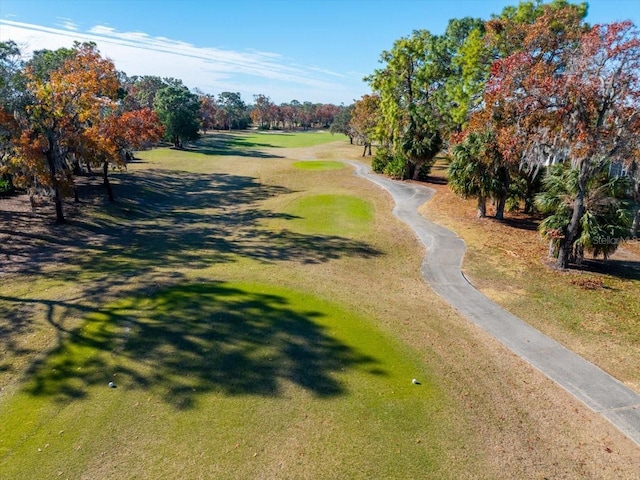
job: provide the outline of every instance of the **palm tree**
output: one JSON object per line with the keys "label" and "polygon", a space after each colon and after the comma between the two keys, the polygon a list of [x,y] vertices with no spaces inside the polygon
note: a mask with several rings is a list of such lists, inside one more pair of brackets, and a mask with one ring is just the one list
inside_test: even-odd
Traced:
{"label": "palm tree", "polygon": [[632,186],[632,194],[635,201],[635,213],[633,216],[633,221],[631,231],[631,238],[638,238],[638,234],[640,227],[640,164],[637,160],[633,160],[629,166],[628,171],[628,177],[630,178]]}
{"label": "palm tree", "polygon": [[477,198],[478,217],[486,217],[486,203],[489,198],[493,198],[497,200],[496,218],[503,219],[504,207],[508,195],[509,173],[507,166],[503,162],[497,148],[494,132],[488,131],[470,133],[463,142],[455,146],[452,151],[454,159],[448,169],[449,184],[453,191],[464,198]]}
{"label": "palm tree", "polygon": [[[597,168],[597,172],[588,183],[584,202],[585,210],[580,220],[579,232],[571,248],[572,252],[570,261],[580,264],[586,251],[591,252],[595,258],[601,254],[605,259],[615,252],[619,245],[629,234],[631,223],[627,203],[623,199],[629,188],[629,181],[624,177],[611,177],[608,173],[608,164],[601,161]],[[573,212],[573,203],[578,187],[579,170],[564,164],[558,164],[551,167],[543,181],[544,191],[537,195],[535,202],[537,208],[543,213],[550,215],[541,222],[539,229],[541,233],[550,243],[549,250],[550,256],[557,257],[564,237],[564,233],[570,222]]]}
{"label": "palm tree", "polygon": [[441,134],[437,128],[429,125],[426,121],[419,125],[412,116],[408,125],[401,139],[401,150],[408,160],[407,169],[410,175],[413,180],[425,179],[435,161],[435,157],[441,149],[443,144]]}

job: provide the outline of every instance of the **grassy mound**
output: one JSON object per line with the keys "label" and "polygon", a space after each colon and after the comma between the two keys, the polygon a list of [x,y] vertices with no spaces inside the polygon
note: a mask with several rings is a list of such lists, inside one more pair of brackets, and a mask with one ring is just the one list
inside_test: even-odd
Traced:
{"label": "grassy mound", "polygon": [[[7,478],[40,478],[51,472],[74,479],[83,475],[97,478],[107,472],[110,478],[190,478],[234,472],[231,477],[254,478],[278,461],[291,466],[301,479],[313,470],[315,478],[332,478],[337,471],[344,479],[365,476],[407,478],[438,469],[440,456],[438,434],[446,427],[437,413],[443,398],[429,381],[429,374],[413,353],[373,327],[370,322],[334,304],[301,292],[258,284],[200,283],[174,286],[148,296],[122,299],[91,315],[56,350],[34,366],[23,389],[5,402],[0,417],[0,465]],[[415,376],[421,380],[421,386],[410,383]]]}

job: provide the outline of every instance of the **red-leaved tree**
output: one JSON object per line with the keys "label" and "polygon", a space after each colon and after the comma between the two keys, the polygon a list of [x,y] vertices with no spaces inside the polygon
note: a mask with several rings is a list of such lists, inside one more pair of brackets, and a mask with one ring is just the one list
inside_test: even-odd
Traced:
{"label": "red-leaved tree", "polygon": [[549,10],[530,25],[522,25],[522,50],[494,63],[487,87],[485,104],[495,125],[502,154],[506,160],[536,166],[569,161],[578,172],[577,194],[571,200],[572,215],[568,224],[558,233],[557,267],[567,268],[579,233],[589,181],[601,168],[603,162],[630,162],[640,146],[640,79],[640,40],[635,26],[629,21],[585,28],[578,17],[569,11],[561,12]]}

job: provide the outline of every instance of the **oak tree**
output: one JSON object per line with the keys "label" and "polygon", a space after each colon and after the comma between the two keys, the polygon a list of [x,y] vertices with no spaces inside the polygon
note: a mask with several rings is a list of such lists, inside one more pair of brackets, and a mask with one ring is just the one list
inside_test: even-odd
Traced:
{"label": "oak tree", "polygon": [[560,239],[553,252],[557,257],[557,267],[566,268],[575,256],[574,248],[579,237],[581,223],[586,212],[585,205],[589,185],[603,161],[629,162],[638,148],[640,140],[640,83],[637,73],[640,69],[640,42],[636,28],[629,21],[585,28],[579,15],[573,9],[555,10],[548,8],[531,25],[523,26],[520,35],[522,49],[494,63],[485,101],[499,125],[498,138],[505,159],[535,166],[569,162],[577,172],[577,185],[572,197],[572,214],[558,233]]}
{"label": "oak tree", "polygon": [[69,161],[70,154],[79,153],[88,129],[100,124],[105,112],[114,109],[118,86],[117,74],[113,62],[102,57],[93,43],[76,43],[70,55],[64,50],[60,55],[41,53],[39,59],[54,59],[52,70],[46,71],[40,62],[32,62],[25,69],[26,86],[33,100],[26,108],[20,119],[22,133],[16,141],[16,146],[24,168],[23,173],[26,181],[32,185],[37,184],[50,190],[54,198],[57,222],[64,222],[62,201],[65,190],[73,187],[73,178]]}
{"label": "oak tree", "polygon": [[198,138],[199,125],[200,101],[197,95],[190,92],[186,86],[180,84],[178,85],[169,85],[157,91],[154,100],[154,108],[165,129],[165,137],[173,143],[174,147],[181,148],[183,140],[190,141]]}

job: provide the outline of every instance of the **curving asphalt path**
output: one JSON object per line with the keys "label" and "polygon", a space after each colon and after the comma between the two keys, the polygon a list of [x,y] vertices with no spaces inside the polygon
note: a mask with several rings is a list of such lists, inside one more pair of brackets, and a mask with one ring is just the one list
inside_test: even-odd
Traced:
{"label": "curving asphalt path", "polygon": [[391,180],[371,173],[368,166],[355,162],[346,162],[355,167],[356,174],[377,184],[389,192],[395,201],[394,215],[409,225],[428,250],[421,266],[422,276],[435,291],[468,319],[486,331],[504,345],[558,384],[590,408],[604,417],[640,446],[640,395],[607,373],[505,310],[482,294],[469,283],[461,271],[462,260],[465,252],[465,242],[452,232],[418,215],[417,209],[433,195],[434,191],[428,187]]}

